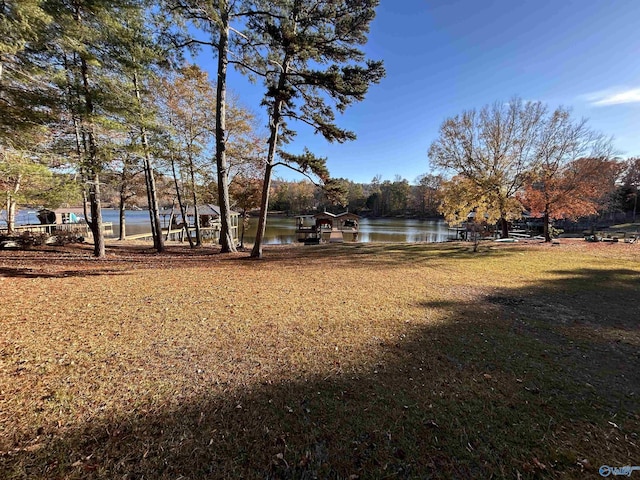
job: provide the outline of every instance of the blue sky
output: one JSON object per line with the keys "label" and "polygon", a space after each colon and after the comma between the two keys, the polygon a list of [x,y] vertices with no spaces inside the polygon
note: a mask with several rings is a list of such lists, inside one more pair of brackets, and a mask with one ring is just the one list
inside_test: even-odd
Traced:
{"label": "blue sky", "polygon": [[[338,124],[355,132],[358,140],[342,144],[330,144],[301,124],[290,124],[299,134],[287,149],[298,154],[306,146],[317,155],[327,157],[332,177],[344,177],[359,182],[369,182],[376,174],[392,181],[396,174],[412,182],[419,175],[429,171],[427,151],[445,118],[499,100],[507,101],[515,95],[527,100],[541,101],[553,108],[559,105],[571,107],[575,116],[588,118],[591,128],[614,137],[614,143],[621,156],[640,156],[640,59],[640,0],[381,0],[365,51],[370,58],[384,60],[387,74],[379,85],[374,85],[364,101],[354,105],[336,119]],[[262,85],[250,85],[240,75],[232,74],[228,86],[241,97],[244,104],[265,120],[259,104],[263,91]],[[275,175],[284,178],[300,178],[281,168]]]}

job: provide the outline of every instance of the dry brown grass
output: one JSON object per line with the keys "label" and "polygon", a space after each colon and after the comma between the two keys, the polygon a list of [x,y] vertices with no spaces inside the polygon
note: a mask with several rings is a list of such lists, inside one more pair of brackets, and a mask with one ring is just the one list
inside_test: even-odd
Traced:
{"label": "dry brown grass", "polygon": [[624,244],[594,244],[578,241],[555,246],[531,244],[484,246],[477,255],[461,244],[343,245],[267,248],[265,261],[248,260],[246,253],[224,256],[209,248],[193,251],[175,246],[158,256],[139,246],[111,246],[107,260],[91,260],[86,246],[0,253],[2,320],[0,334],[0,478],[516,478],[597,476],[598,466],[640,464],[640,317],[640,246]]}

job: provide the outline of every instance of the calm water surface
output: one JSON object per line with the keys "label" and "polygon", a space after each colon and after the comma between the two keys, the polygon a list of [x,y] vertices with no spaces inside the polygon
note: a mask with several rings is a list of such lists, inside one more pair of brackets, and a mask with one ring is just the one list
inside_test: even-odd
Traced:
{"label": "calm water surface", "polygon": [[[358,242],[441,242],[447,240],[448,231],[445,223],[439,220],[391,219],[370,219],[362,218],[359,223]],[[286,244],[296,242],[295,221],[294,217],[284,217],[277,216],[269,218],[265,235],[265,244]],[[253,243],[258,219],[251,219],[251,224],[245,235],[245,243]]]}
{"label": "calm water surface", "polygon": [[[359,223],[358,242],[441,242],[447,240],[448,231],[446,223],[441,220],[421,220],[396,218],[388,219],[370,219],[362,218]],[[287,244],[296,242],[295,217],[273,216],[268,219],[264,244]],[[150,232],[149,212],[145,211],[126,211],[126,223],[127,235]],[[119,212],[115,209],[102,209],[103,221],[113,223],[113,236],[117,237],[119,225]],[[34,211],[20,210],[17,219],[17,224],[39,223]],[[251,218],[249,227],[245,234],[245,244],[253,243],[257,226],[257,218]]]}

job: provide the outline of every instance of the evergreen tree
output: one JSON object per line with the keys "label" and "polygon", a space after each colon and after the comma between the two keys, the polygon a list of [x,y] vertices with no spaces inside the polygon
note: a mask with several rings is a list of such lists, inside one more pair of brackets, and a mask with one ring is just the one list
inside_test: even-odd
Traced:
{"label": "evergreen tree", "polygon": [[294,120],[307,124],[329,141],[342,142],[355,139],[355,133],[339,128],[335,123],[335,110],[342,112],[353,102],[363,100],[370,85],[379,82],[385,74],[382,62],[366,60],[364,53],[357,47],[366,43],[369,26],[374,17],[378,0],[259,0],[250,2],[253,8],[251,15],[247,17],[243,55],[240,65],[244,72],[262,79],[266,88],[263,104],[267,109],[269,117],[269,137],[259,222],[252,257],[261,258],[272,172],[277,165],[285,165],[307,175],[315,175],[331,187],[325,159],[316,157],[307,150],[301,155],[294,155],[281,150],[282,145],[290,141],[295,132],[288,127],[288,120]]}
{"label": "evergreen tree", "polygon": [[[148,42],[144,19],[146,3],[142,0],[43,0],[42,7],[51,19],[49,27],[49,42],[46,52],[56,73],[54,77],[61,92],[67,119],[72,128],[78,167],[86,187],[90,208],[89,223],[94,240],[94,256],[101,257],[105,255],[105,248],[101,209],[101,173],[113,150],[114,136],[111,132],[128,132],[133,124],[138,131],[144,158],[148,162],[149,158],[141,96],[142,82],[135,76],[144,72],[150,62],[145,56]],[[156,221],[152,220],[152,226],[159,225],[156,213]],[[156,243],[156,249],[161,250],[163,245]]]}
{"label": "evergreen tree", "polygon": [[105,151],[99,137],[102,126],[106,126],[118,90],[113,89],[114,74],[117,70],[115,62],[106,53],[106,47],[112,39],[109,30],[109,18],[117,18],[121,8],[128,6],[124,1],[108,2],[100,0],[81,1],[71,0],[44,0],[43,7],[52,19],[51,27],[52,37],[48,52],[58,67],[59,75],[57,79],[61,88],[66,92],[66,107],[74,125],[79,166],[88,195],[90,206],[89,224],[94,240],[94,256],[102,258],[105,254],[104,234],[102,224],[100,185],[100,175],[105,159]]}
{"label": "evergreen tree", "polygon": [[0,187],[3,192],[2,206],[6,208],[8,231],[12,233],[15,222],[15,214],[18,202],[33,198],[30,192],[34,191],[34,185],[39,185],[38,189],[45,187],[41,179],[52,177],[40,147],[47,129],[43,126],[50,121],[54,104],[53,86],[47,79],[47,61],[41,51],[46,42],[46,31],[50,18],[42,8],[40,0],[25,0],[20,2],[0,2],[0,169],[2,173]]}
{"label": "evergreen tree", "polygon": [[132,92],[129,96],[123,96],[123,105],[120,113],[121,121],[133,129],[139,147],[138,152],[142,162],[147,190],[147,198],[154,248],[159,252],[164,251],[164,239],[160,223],[158,197],[149,134],[158,128],[156,109],[152,104],[149,84],[156,74],[157,67],[169,65],[175,60],[171,54],[160,46],[149,27],[152,23],[148,13],[149,1],[139,0],[123,8],[119,17],[110,19],[109,30],[111,39],[108,43],[111,58],[116,61],[120,71],[120,82],[124,83],[127,92]]}
{"label": "evergreen tree", "polygon": [[24,136],[49,119],[50,108],[52,104],[52,87],[46,76],[48,63],[46,57],[42,55],[42,49],[47,40],[46,31],[51,19],[43,9],[41,0],[22,0],[18,2],[0,2],[0,146],[20,149],[28,146],[28,140]]}

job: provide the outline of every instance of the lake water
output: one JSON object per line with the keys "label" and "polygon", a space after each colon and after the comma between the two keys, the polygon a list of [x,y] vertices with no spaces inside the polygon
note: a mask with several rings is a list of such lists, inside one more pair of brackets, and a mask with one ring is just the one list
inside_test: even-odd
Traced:
{"label": "lake water", "polygon": [[[446,241],[449,233],[446,223],[441,220],[422,220],[395,218],[373,219],[362,218],[359,222],[358,242],[439,242]],[[288,244],[297,242],[295,231],[296,227],[295,217],[275,216],[270,216],[267,223],[264,244]],[[126,218],[127,235],[150,232],[150,223],[148,210],[142,211],[126,211]],[[113,236],[117,237],[119,224],[119,212],[115,209],[102,209],[103,221],[113,223]],[[18,212],[17,224],[38,223],[36,212],[23,210]],[[245,234],[245,244],[253,243],[257,226],[257,218],[251,218],[249,227]]]}
{"label": "lake water", "polygon": [[[359,229],[358,242],[439,242],[446,241],[448,233],[447,225],[442,220],[422,220],[394,218],[390,219],[372,219],[362,218],[359,222]],[[296,227],[294,217],[273,216],[268,219],[265,235],[265,244],[285,244],[297,242],[295,231]],[[253,243],[257,226],[257,219],[251,219],[251,224],[245,235],[245,243]]]}

